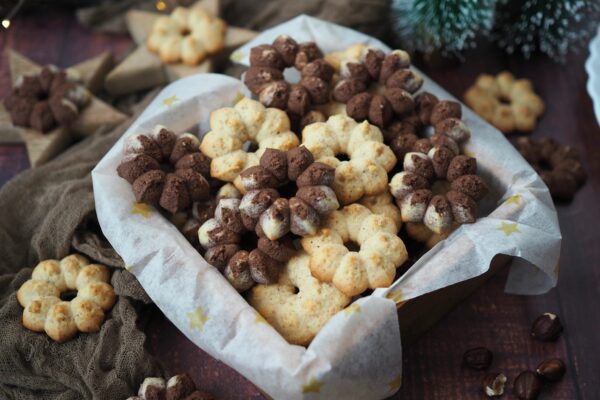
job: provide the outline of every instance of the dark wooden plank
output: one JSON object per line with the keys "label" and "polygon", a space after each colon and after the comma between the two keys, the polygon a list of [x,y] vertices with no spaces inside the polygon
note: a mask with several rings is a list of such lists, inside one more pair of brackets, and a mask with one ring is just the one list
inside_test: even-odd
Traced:
{"label": "dark wooden plank", "polygon": [[[585,90],[586,75],[583,69],[586,53],[571,57],[566,65],[555,64],[540,56],[528,61],[506,56],[492,46],[483,46],[466,54],[466,62],[433,66],[419,61],[418,66],[453,94],[459,98],[480,72],[495,73],[508,67],[518,76],[530,78],[547,104],[548,111],[539,124],[533,136],[551,136],[574,145],[580,150],[589,175],[588,181],[572,203],[557,206],[564,239],[559,286],[546,295],[533,297],[508,295],[503,292],[505,273],[493,278],[418,340],[404,347],[404,384],[396,398],[417,399],[475,399],[484,398],[480,391],[481,374],[463,369],[459,363],[465,349],[484,344],[494,351],[496,357],[492,369],[505,371],[511,380],[524,368],[534,368],[544,357],[559,356],[567,361],[568,371],[564,380],[544,391],[541,398],[572,399],[595,399],[600,391],[600,377],[595,370],[600,363],[600,355],[595,348],[600,330],[600,311],[597,306],[600,272],[596,267],[600,259],[600,251],[595,242],[600,210],[597,206],[600,190],[599,128],[593,114],[591,102]],[[126,37],[91,33],[77,25],[69,14],[54,14],[18,18],[8,32],[0,31],[0,43],[4,49],[13,48],[41,63],[53,62],[61,66],[69,66],[109,48],[120,54],[128,50],[130,43]],[[264,398],[257,388],[230,368],[209,356],[185,337],[155,308],[148,326],[149,346],[171,372],[189,371],[200,385],[223,399]],[[559,313],[567,330],[557,343],[540,343],[529,339],[529,325],[537,315],[547,311]],[[24,147],[19,145],[0,145],[0,184],[28,166]],[[9,80],[5,57],[0,60],[0,98],[8,92]]]}

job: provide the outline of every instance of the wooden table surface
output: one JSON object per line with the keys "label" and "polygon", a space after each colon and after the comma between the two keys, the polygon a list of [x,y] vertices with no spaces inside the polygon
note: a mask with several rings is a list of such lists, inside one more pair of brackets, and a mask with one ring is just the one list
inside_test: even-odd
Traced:
{"label": "wooden table surface", "polygon": [[[567,374],[561,382],[545,389],[540,399],[600,399],[600,352],[596,347],[600,342],[600,246],[596,243],[599,238],[600,210],[597,203],[600,196],[600,130],[593,113],[591,101],[585,89],[587,78],[583,65],[588,51],[570,57],[565,65],[555,64],[539,55],[528,61],[506,55],[491,45],[483,45],[465,54],[465,63],[434,67],[417,61],[418,66],[455,96],[460,97],[480,72],[495,73],[507,68],[518,77],[531,79],[548,108],[534,132],[533,137],[549,136],[574,146],[579,150],[588,173],[588,181],[571,203],[557,206],[563,237],[559,286],[544,295],[531,297],[508,295],[503,292],[506,274],[498,274],[447,315],[432,329],[416,341],[403,347],[404,368],[403,387],[393,398],[416,399],[484,399],[480,386],[482,374],[461,368],[462,353],[469,348],[482,345],[492,349],[495,357],[491,370],[504,371],[511,382],[522,369],[533,369],[544,358],[558,356],[566,362]],[[0,29],[0,45],[4,49],[0,63],[0,98],[5,97],[11,87],[5,51],[12,48],[41,64],[53,63],[64,68],[110,48],[118,57],[130,49],[131,41],[127,36],[92,33],[79,26],[71,14],[52,13],[41,16],[26,16],[17,18],[8,30]],[[247,380],[225,365],[209,356],[189,342],[157,309],[153,309],[148,329],[150,351],[158,356],[171,371],[189,371],[200,386],[222,399],[264,399],[263,395]],[[534,318],[544,312],[557,312],[566,328],[562,336],[556,343],[541,343],[529,339],[529,327]],[[0,185],[29,166],[24,146],[20,144],[0,144]],[[510,385],[504,398],[512,398]]]}

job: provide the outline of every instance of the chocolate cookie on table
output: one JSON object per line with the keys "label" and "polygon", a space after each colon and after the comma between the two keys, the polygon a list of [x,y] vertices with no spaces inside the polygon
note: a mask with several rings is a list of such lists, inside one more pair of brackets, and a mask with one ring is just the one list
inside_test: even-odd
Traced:
{"label": "chocolate cookie on table", "polygon": [[571,200],[579,188],[584,182],[586,178],[586,173],[580,160],[578,152],[572,146],[561,144],[551,138],[546,138],[534,139],[523,137],[517,140],[516,147],[523,157],[529,162],[549,188],[551,194],[554,199],[567,200]]}
{"label": "chocolate cookie on table", "polygon": [[39,73],[20,76],[4,102],[14,125],[29,127],[44,133],[58,126],[68,126],[76,120],[80,111],[90,102],[90,96],[87,90],[79,81],[74,72],[62,71],[55,66],[50,65],[41,69]]}
{"label": "chocolate cookie on table", "polygon": [[126,400],[213,400],[216,398],[205,392],[198,390],[192,378],[186,372],[172,377],[166,381],[160,377],[147,377],[140,386],[137,396],[131,396]]}
{"label": "chocolate cookie on table", "polygon": [[118,175],[132,184],[132,188],[137,202],[141,202],[149,204],[157,204],[170,213],[174,213],[188,209],[195,202],[209,200],[210,190],[208,179],[210,175],[210,159],[199,150],[199,139],[191,134],[178,135],[161,125],[157,125],[152,132],[145,134],[137,134],[127,137],[124,142],[124,149],[125,157],[117,168]]}
{"label": "chocolate cookie on table", "polygon": [[[312,153],[302,146],[286,152],[268,148],[262,156],[259,165],[247,169],[241,173],[241,181],[246,192],[242,198],[221,199],[217,206],[214,218],[205,222],[198,232],[200,244],[206,249],[205,259],[217,268],[224,269],[224,275],[238,291],[246,291],[256,282],[266,284],[277,281],[281,265],[289,260],[294,253],[291,241],[292,235],[303,236],[314,234],[318,229],[323,217],[339,207],[334,191],[330,187],[333,181],[334,169],[322,163],[314,162]],[[255,247],[243,249],[243,238],[248,235],[258,237]],[[284,191],[294,191],[295,195],[289,198],[282,197]]]}

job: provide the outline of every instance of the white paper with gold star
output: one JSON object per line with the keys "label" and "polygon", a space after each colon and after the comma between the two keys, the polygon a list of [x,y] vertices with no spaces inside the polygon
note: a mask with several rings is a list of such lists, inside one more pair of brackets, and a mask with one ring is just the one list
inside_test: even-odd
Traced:
{"label": "white paper with gold star", "polygon": [[[507,289],[522,293],[541,293],[555,284],[560,237],[556,215],[546,188],[533,171],[499,132],[465,108],[464,115],[473,132],[473,138],[466,147],[478,157],[481,174],[491,187],[491,193],[481,205],[482,212],[490,215],[469,226],[463,226],[429,252],[389,289],[377,291],[372,295],[356,301],[335,315],[318,334],[307,348],[290,345],[233,289],[217,270],[206,263],[198,253],[169,221],[153,208],[136,202],[129,184],[117,176],[116,167],[122,158],[122,137],[92,172],[97,212],[103,232],[154,301],[174,324],[193,342],[207,352],[235,369],[275,399],[379,399],[389,397],[401,387],[402,356],[396,304],[483,273],[496,252],[524,257],[512,267]],[[241,94],[250,94],[240,81],[219,75],[208,74],[188,77],[167,86],[123,136],[149,131],[155,124],[162,124],[180,132],[199,126],[199,132],[207,133],[210,112],[218,108],[231,105]],[[305,17],[301,17],[264,33],[254,44],[268,42],[279,33],[287,33],[301,40],[314,40],[327,51],[341,50],[354,42],[368,42],[386,49],[380,42],[350,30]],[[425,76],[425,88],[442,98],[453,98]]]}
{"label": "white paper with gold star", "polygon": [[155,124],[162,124],[178,132],[184,132],[198,126],[201,133],[207,132],[210,112],[218,108],[231,105],[243,95],[251,95],[241,81],[221,75],[208,74],[187,77],[166,87],[128,130],[92,172],[97,213],[103,232],[123,259],[128,270],[136,276],[152,299],[178,328],[192,341],[214,357],[233,367],[275,399],[345,398],[351,399],[388,397],[399,388],[401,376],[401,346],[395,302],[384,298],[370,297],[360,300],[334,316],[307,348],[288,344],[230,285],[214,267],[210,266],[179,232],[175,226],[152,207],[135,201],[130,184],[117,175],[116,168],[122,158],[123,138],[138,132],[148,132]]}

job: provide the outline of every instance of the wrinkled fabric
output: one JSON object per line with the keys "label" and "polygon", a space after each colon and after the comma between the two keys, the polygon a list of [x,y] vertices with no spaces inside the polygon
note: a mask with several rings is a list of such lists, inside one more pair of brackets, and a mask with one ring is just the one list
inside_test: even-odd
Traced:
{"label": "wrinkled fabric", "polygon": [[[22,173],[0,189],[0,326],[2,338],[0,342],[0,399],[123,399],[136,392],[140,382],[147,376],[163,374],[160,365],[144,348],[146,336],[138,320],[141,311],[149,306],[150,300],[133,275],[123,269],[122,261],[101,234],[95,215],[90,171],[131,123],[127,121],[107,134],[98,133],[77,144],[48,164]],[[76,251],[85,254],[91,259],[111,267],[112,273],[111,282],[119,298],[98,333],[78,335],[68,342],[60,344],[53,341],[43,333],[32,332],[24,328],[21,321],[23,309],[17,301],[15,292],[30,277],[32,269],[40,260],[51,258],[59,259]]]}

